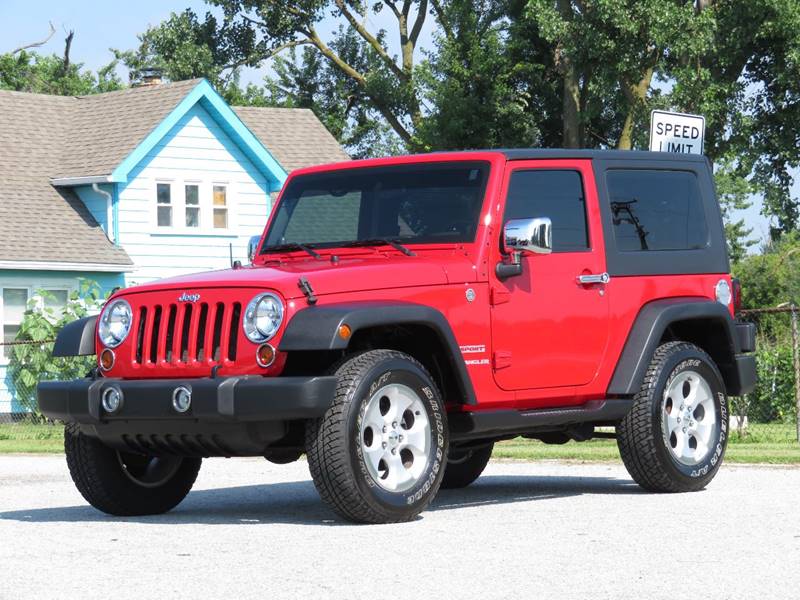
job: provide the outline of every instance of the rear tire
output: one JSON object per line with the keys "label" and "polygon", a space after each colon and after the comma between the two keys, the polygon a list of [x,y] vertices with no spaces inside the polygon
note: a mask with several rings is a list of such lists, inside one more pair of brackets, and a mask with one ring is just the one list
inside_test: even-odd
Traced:
{"label": "rear tire", "polygon": [[70,423],[65,426],[65,453],[70,474],[79,492],[93,507],[107,514],[118,516],[139,516],[165,513],[179,504],[192,489],[203,459],[171,456],[157,457],[119,452],[82,433],[78,424]]}
{"label": "rear tire", "polygon": [[441,486],[444,489],[457,489],[467,487],[480,476],[489,462],[495,444],[491,443],[487,446],[462,451],[451,449]]}
{"label": "rear tire", "polygon": [[373,350],[348,358],[336,371],[338,380],[334,402],[322,418],[308,421],[306,429],[306,451],[312,479],[323,500],[345,519],[360,523],[392,523],[412,520],[428,506],[438,490],[443,476],[447,450],[448,431],[443,401],[436,385],[424,367],[411,356],[392,350]]}
{"label": "rear tire", "polygon": [[681,342],[670,342],[657,347],[641,387],[628,414],[617,426],[617,440],[620,453],[627,470],[635,481],[646,490],[656,492],[686,492],[701,490],[712,480],[721,465],[728,439],[728,408],[723,381],[715,364],[708,354],[692,344]]}

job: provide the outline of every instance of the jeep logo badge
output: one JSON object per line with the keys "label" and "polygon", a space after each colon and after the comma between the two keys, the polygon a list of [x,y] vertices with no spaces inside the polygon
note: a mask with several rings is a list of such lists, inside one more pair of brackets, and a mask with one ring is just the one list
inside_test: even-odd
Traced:
{"label": "jeep logo badge", "polygon": [[200,298],[200,294],[197,293],[191,294],[184,292],[178,299],[179,302],[189,302],[193,303],[198,301]]}

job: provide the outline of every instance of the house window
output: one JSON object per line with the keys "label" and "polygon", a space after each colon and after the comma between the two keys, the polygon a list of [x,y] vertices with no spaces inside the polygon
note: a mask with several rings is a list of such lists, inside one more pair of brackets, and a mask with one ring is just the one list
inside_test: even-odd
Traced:
{"label": "house window", "polygon": [[172,227],[172,210],[171,185],[167,183],[157,183],[157,225],[160,227]]}
{"label": "house window", "polygon": [[[3,303],[3,343],[13,342],[16,338],[26,310],[28,301],[28,290],[24,288],[4,288],[2,293]],[[11,356],[8,346],[3,346],[0,350],[0,357],[5,358]]]}
{"label": "house window", "polygon": [[185,187],[185,222],[187,228],[199,228],[200,222],[199,186],[196,184],[187,184]]}
{"label": "house window", "polygon": [[43,307],[51,310],[54,317],[60,319],[63,315],[64,310],[68,302],[69,292],[63,289],[43,289],[44,294],[42,299]]}
{"label": "house window", "polygon": [[228,229],[228,211],[226,187],[222,185],[213,185],[213,224],[215,229]]}

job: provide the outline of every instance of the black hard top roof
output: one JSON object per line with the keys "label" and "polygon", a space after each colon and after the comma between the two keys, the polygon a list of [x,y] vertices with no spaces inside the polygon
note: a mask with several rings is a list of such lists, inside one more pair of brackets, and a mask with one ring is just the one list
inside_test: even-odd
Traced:
{"label": "black hard top roof", "polygon": [[466,155],[479,152],[491,152],[502,153],[509,160],[562,159],[574,158],[579,159],[618,160],[630,161],[635,160],[654,161],[696,162],[705,163],[708,158],[704,155],[641,151],[593,149],[528,148],[507,149],[502,148],[489,148],[457,151],[437,151],[432,154],[451,153],[460,153]]}
{"label": "black hard top roof", "polygon": [[534,148],[530,149],[498,149],[504,154],[508,160],[579,158],[584,159],[617,160],[647,160],[691,162],[706,162],[707,158],[703,155],[662,152],[615,150],[583,149],[553,149]]}

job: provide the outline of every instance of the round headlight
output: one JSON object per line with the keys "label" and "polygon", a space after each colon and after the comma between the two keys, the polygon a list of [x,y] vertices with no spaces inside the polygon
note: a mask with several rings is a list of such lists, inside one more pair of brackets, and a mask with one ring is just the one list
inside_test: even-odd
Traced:
{"label": "round headlight", "polygon": [[130,331],[132,322],[132,311],[128,302],[121,299],[113,301],[107,305],[100,317],[98,329],[98,334],[102,343],[106,346],[112,348],[117,346],[123,342]]}
{"label": "round headlight", "polygon": [[273,293],[263,293],[253,298],[247,306],[243,321],[244,331],[249,340],[259,343],[269,340],[278,330],[283,320],[284,310],[282,303]]}

